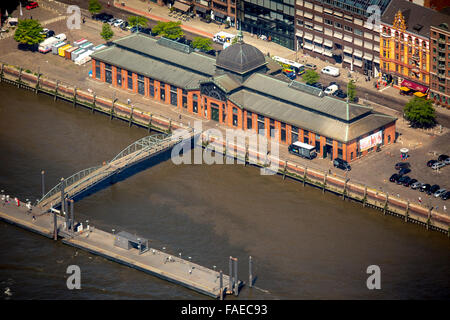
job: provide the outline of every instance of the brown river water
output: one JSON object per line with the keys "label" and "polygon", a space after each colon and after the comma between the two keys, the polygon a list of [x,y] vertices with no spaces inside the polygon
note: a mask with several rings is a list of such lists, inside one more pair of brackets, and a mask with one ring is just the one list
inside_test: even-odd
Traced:
{"label": "brown river water", "polygon": [[[169,159],[82,199],[75,204],[75,218],[105,230],[124,230],[148,238],[152,247],[191,258],[193,262],[228,273],[228,256],[239,258],[239,279],[248,280],[248,255],[253,257],[257,288],[244,287],[238,299],[450,299],[450,240],[443,234],[432,232],[369,208],[362,208],[361,204],[342,200],[336,196],[279,176],[261,176],[257,168],[240,165],[175,165]],[[41,195],[40,172],[46,170],[46,189],[53,187],[62,176],[67,177],[82,169],[94,166],[110,159],[132,142],[147,135],[147,131],[107,117],[61,101],[54,102],[51,97],[36,94],[2,83],[0,87],[0,187],[9,194],[34,201]],[[0,296],[6,299],[210,299],[193,291],[26,231],[0,221]],[[73,263],[81,267],[81,290],[68,290],[66,286],[66,268]],[[381,270],[381,290],[368,290],[366,268],[377,264]]]}

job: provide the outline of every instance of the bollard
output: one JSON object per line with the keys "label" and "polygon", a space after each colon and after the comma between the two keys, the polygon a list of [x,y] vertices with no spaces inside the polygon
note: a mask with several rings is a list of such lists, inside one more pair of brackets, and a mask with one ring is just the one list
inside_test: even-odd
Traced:
{"label": "bollard", "polygon": [[76,106],[76,99],[77,93],[77,89],[75,86],[74,90],[73,101],[73,108],[77,107]]}
{"label": "bollard", "polygon": [[303,182],[303,186],[305,186],[306,179],[307,173],[307,167],[305,167],[304,171]]}
{"label": "bollard", "polygon": [[57,80],[56,83],[54,98],[54,101],[56,101],[57,97],[58,90],[59,84],[59,80]]}
{"label": "bollard", "polygon": [[232,293],[233,283],[232,266],[232,258],[230,255],[229,260],[229,284],[228,288],[227,293],[230,294]]}
{"label": "bollard", "polygon": [[284,166],[283,176],[283,180],[285,180],[287,168],[287,161],[286,159]]}
{"label": "bollard", "polygon": [[239,282],[237,274],[238,264],[237,266],[238,260],[237,258],[234,258],[234,280],[233,278],[234,286],[234,292],[235,296],[238,296],[239,290]]}
{"label": "bollard", "polygon": [[220,271],[219,279],[220,283],[220,287],[219,285],[220,289],[219,289],[220,291],[220,300],[223,300],[223,273],[221,269]]}
{"label": "bollard", "polygon": [[323,186],[323,194],[325,192],[326,182],[327,177],[327,173],[326,171],[324,175]]}
{"label": "bollard", "polygon": [[42,199],[45,195],[45,172],[43,169],[41,172],[41,179],[42,195]]}
{"label": "bollard", "polygon": [[74,201],[72,198],[70,201],[70,208],[71,216],[70,223],[70,227],[73,233],[74,229]]}
{"label": "bollard", "polygon": [[252,288],[253,286],[253,282],[252,265],[252,258],[253,257],[249,256],[249,287]]}
{"label": "bollard", "polygon": [[129,119],[129,127],[133,126],[132,125],[133,115],[134,109],[132,106]]}

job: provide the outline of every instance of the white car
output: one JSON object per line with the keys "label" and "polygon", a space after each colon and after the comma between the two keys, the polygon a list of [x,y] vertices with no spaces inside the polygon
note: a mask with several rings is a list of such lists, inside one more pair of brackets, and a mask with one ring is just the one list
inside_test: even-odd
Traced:
{"label": "white car", "polygon": [[113,24],[113,26],[118,27],[120,27],[124,22],[125,21],[121,19],[117,19]]}
{"label": "white car", "polygon": [[324,93],[328,95],[331,95],[338,90],[338,86],[334,84],[332,85],[331,85],[324,90]]}
{"label": "white car", "polygon": [[438,198],[439,197],[447,191],[446,189],[441,189],[437,190],[434,194],[434,197]]}
{"label": "white car", "polygon": [[437,162],[435,163],[430,167],[434,170],[436,170],[440,168],[445,166],[445,163],[443,162]]}
{"label": "white car", "polygon": [[336,77],[340,75],[339,69],[331,66],[325,66],[321,71],[322,73],[330,75]]}

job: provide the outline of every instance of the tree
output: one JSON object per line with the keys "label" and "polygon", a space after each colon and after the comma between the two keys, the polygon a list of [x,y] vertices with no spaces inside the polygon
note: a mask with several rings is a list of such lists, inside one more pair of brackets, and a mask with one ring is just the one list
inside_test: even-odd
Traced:
{"label": "tree", "polygon": [[412,127],[428,128],[434,126],[436,122],[435,110],[432,105],[432,101],[421,97],[414,97],[404,106],[404,118],[409,121]]}
{"label": "tree", "polygon": [[347,95],[350,102],[353,102],[355,100],[356,96],[356,87],[352,78],[351,80],[349,80],[347,88]]}
{"label": "tree", "polygon": [[104,23],[102,27],[102,32],[100,34],[102,38],[106,41],[108,41],[114,36],[114,32],[111,29],[110,25],[106,23]]}
{"label": "tree", "polygon": [[137,27],[138,31],[139,29],[139,27],[145,28],[147,25],[147,19],[143,18],[145,17],[137,16],[131,16],[128,18],[128,22],[131,27]]}
{"label": "tree", "polygon": [[93,15],[99,13],[101,11],[102,7],[98,0],[89,0],[89,4],[88,7],[89,12]]}
{"label": "tree", "polygon": [[40,33],[44,30],[43,29],[38,20],[26,19],[24,20],[19,20],[17,28],[14,35],[14,39],[21,44],[30,47],[34,47],[45,39],[45,35]]}
{"label": "tree", "polygon": [[308,84],[312,84],[316,83],[319,79],[319,74],[313,70],[307,69],[309,70],[306,70],[302,78]]}
{"label": "tree", "polygon": [[203,51],[208,51],[212,50],[212,40],[208,38],[199,37],[195,37],[192,42],[193,49],[194,47]]}
{"label": "tree", "polygon": [[167,22],[162,22],[160,21],[153,27],[152,32],[157,34],[163,37],[174,40],[180,38],[184,36],[184,34],[180,26],[181,25],[181,21],[175,22],[171,21]]}

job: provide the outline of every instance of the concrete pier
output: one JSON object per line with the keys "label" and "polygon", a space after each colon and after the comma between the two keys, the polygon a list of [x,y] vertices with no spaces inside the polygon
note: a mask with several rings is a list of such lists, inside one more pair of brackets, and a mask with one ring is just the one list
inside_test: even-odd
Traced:
{"label": "concrete pier", "polygon": [[[79,232],[70,232],[65,223],[65,218],[57,214],[56,219],[56,227],[58,239],[61,239],[63,243],[92,253],[113,261],[147,273],[157,277],[180,285],[205,295],[218,299],[227,291],[222,285],[230,283],[229,277],[220,273],[174,255],[151,248],[143,253],[139,253],[138,248],[124,249],[114,245],[116,234],[109,233],[92,227]],[[0,220],[4,221],[42,235],[51,239],[54,237],[54,213],[51,212],[39,215],[35,206],[30,213],[26,205],[17,206],[13,199],[8,203],[0,201]],[[237,289],[243,285],[242,281],[236,280]]]}

